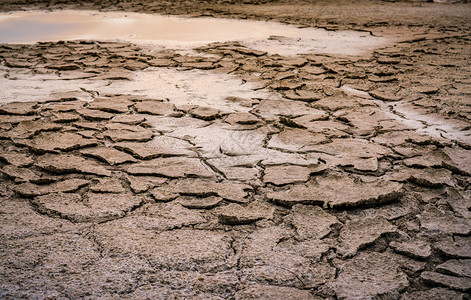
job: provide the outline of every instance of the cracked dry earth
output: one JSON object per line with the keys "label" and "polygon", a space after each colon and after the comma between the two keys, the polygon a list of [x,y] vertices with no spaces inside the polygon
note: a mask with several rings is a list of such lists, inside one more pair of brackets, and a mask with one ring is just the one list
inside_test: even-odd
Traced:
{"label": "cracked dry earth", "polygon": [[[468,21],[451,26],[448,19],[414,27],[383,22],[351,25],[358,29],[414,35],[358,58],[311,54],[284,57],[250,49],[236,42],[216,43],[198,49],[198,55],[184,55],[171,50],[150,51],[128,43],[89,41],[47,42],[28,45],[0,44],[1,69],[6,80],[37,74],[54,74],[68,83],[83,79],[122,83],[133,80],[133,73],[152,68],[191,70],[233,75],[279,97],[274,99],[231,97],[220,99],[233,109],[174,104],[167,99],[154,99],[138,93],[113,94],[83,89],[53,94],[39,101],[10,102],[5,98],[0,106],[0,298],[57,299],[185,299],[468,299],[471,288],[471,179],[470,26]],[[276,14],[279,6],[227,6],[227,10],[239,10],[237,17],[269,18],[260,11]],[[279,16],[310,25],[298,10],[279,10]],[[137,5],[111,8],[146,11],[145,2]],[[198,12],[198,2],[185,8]],[[459,9],[469,11],[469,5],[456,4]],[[454,5],[442,5],[440,9],[456,9]],[[69,8],[64,4],[53,4],[53,8]],[[3,4],[2,9],[19,9]],[[187,13],[177,7],[173,13]],[[328,26],[346,27],[340,22]],[[82,101],[84,94],[94,101]],[[202,5],[199,14],[208,14]]]}

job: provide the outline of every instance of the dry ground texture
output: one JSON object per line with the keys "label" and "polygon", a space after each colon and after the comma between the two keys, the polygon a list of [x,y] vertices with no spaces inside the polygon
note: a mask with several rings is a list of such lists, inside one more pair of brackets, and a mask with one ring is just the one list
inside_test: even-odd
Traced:
{"label": "dry ground texture", "polygon": [[5,299],[387,299],[469,299],[471,288],[471,54],[471,5],[464,2],[446,3],[379,1],[37,1],[2,1],[0,10],[79,8],[279,21],[304,26],[318,26],[329,30],[352,29],[395,37],[396,43],[359,58],[311,54],[288,57],[266,54],[235,43],[218,43],[199,49],[200,56],[187,56],[170,51],[149,53],[132,44],[89,41],[0,46],[0,61],[9,79],[26,74],[55,74],[68,79],[85,78],[126,82],[134,72],[152,67],[197,69],[220,74],[229,73],[282,96],[279,100],[252,98],[230,98],[245,111],[229,112],[210,107],[180,106],[139,95],[99,94],[88,90],[94,102],[79,101],[74,93],[55,95],[41,101],[0,105],[0,298]]}

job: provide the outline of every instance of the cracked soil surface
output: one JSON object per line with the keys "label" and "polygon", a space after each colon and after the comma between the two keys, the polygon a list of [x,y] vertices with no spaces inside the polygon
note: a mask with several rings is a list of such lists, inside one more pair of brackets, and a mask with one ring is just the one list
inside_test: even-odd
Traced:
{"label": "cracked soil surface", "polygon": [[[43,42],[29,45],[0,44],[0,67],[5,81],[41,74],[58,76],[68,83],[83,79],[128,82],[134,73],[151,68],[190,70],[232,75],[276,95],[277,99],[229,97],[223,100],[234,105],[233,110],[197,105],[180,105],[166,99],[154,99],[138,93],[113,94],[87,90],[56,93],[40,101],[12,102],[2,96],[0,107],[0,293],[2,299],[458,299],[470,299],[471,273],[471,4],[461,2],[449,3],[370,1],[159,1],[1,1],[0,11],[79,8],[279,21],[304,26],[317,26],[330,30],[353,29],[396,38],[393,44],[362,56],[348,57],[310,53],[287,58],[254,50],[235,42],[215,43],[199,48],[197,54],[182,54],[171,50],[152,51],[127,43],[92,41]],[[92,101],[79,100],[86,94]]]}

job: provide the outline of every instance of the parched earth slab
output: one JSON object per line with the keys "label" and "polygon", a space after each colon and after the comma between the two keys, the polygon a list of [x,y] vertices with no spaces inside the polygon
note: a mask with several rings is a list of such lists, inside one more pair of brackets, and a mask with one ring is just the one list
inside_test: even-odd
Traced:
{"label": "parched earth slab", "polygon": [[178,116],[182,114],[176,111],[175,112],[175,107],[173,104],[165,102],[155,101],[141,101],[143,102],[139,102],[134,105],[136,109],[139,113],[143,113],[155,115],[174,116]]}
{"label": "parched earth slab", "polygon": [[106,130],[100,134],[110,139],[114,142],[128,141],[132,141],[145,142],[151,140],[154,134],[151,129],[144,128],[138,125],[130,125],[119,123],[110,123],[105,126]]}
{"label": "parched earth slab", "polygon": [[266,204],[258,202],[253,202],[244,207],[235,203],[230,204],[222,207],[216,210],[216,214],[218,218],[220,223],[225,224],[233,225],[240,224],[246,224],[254,222],[262,219],[266,219],[270,220],[273,219],[274,213],[275,208]]}
{"label": "parched earth slab", "polygon": [[154,269],[161,269],[182,271],[216,272],[230,269],[234,264],[231,259],[233,252],[231,248],[231,238],[225,233],[218,231],[183,229],[179,229],[157,233],[149,230],[127,228],[126,223],[120,225],[111,223],[103,226],[97,229],[97,240],[107,249],[129,255],[137,255],[145,257]]}
{"label": "parched earth slab", "polygon": [[135,162],[136,160],[135,158],[128,154],[113,148],[102,146],[104,147],[96,147],[92,148],[84,149],[80,151],[83,155],[93,157],[105,162],[111,165],[115,165],[130,162]]}
{"label": "parched earth slab", "polygon": [[29,169],[25,168],[19,168],[13,165],[6,165],[0,169],[0,173],[4,174],[8,177],[19,183],[31,181],[32,182],[36,182],[40,180],[41,178],[42,177]]}
{"label": "parched earth slab", "polygon": [[252,186],[240,183],[224,182],[216,182],[208,180],[194,179],[185,179],[187,180],[174,181],[165,186],[160,187],[156,189],[160,192],[166,194],[197,196],[199,197],[218,196],[230,201],[241,203],[245,203],[249,201],[248,197],[249,193],[248,192],[253,190]]}
{"label": "parched earth slab", "polygon": [[36,106],[39,104],[36,102],[9,102],[11,103],[7,103],[0,105],[0,114],[22,115],[31,115],[36,113]]}
{"label": "parched earth slab", "polygon": [[420,279],[425,282],[433,285],[444,286],[456,290],[464,292],[471,292],[471,278],[467,277],[457,277],[443,274],[435,272],[430,272],[426,271],[421,274]]}
{"label": "parched earth slab", "polygon": [[241,249],[237,249],[237,253],[241,253],[239,265],[241,269],[241,277],[245,282],[249,282],[261,284],[275,284],[280,286],[303,287],[316,287],[326,282],[335,276],[335,269],[326,263],[319,262],[312,265],[311,261],[312,257],[304,252],[286,248],[293,244],[291,240],[287,245],[281,245],[280,242],[290,237],[291,232],[283,228],[274,226],[274,227],[261,228],[250,234],[244,243],[240,245]]}
{"label": "parched earth slab", "polygon": [[426,169],[414,170],[410,170],[410,176],[408,180],[412,182],[422,186],[435,188],[439,187],[448,186],[454,186],[455,184],[452,176],[452,172],[446,169],[424,168]]}
{"label": "parched earth slab", "polygon": [[436,244],[435,243],[435,248],[442,254],[447,257],[454,258],[460,258],[467,259],[471,258],[471,246],[470,239],[468,238],[464,238],[453,242],[440,242]]}
{"label": "parched earth slab", "polygon": [[99,194],[89,193],[84,197],[77,194],[55,193],[37,197],[33,201],[40,211],[52,216],[56,215],[74,222],[102,222],[111,220],[117,218],[122,217],[129,211],[143,203],[143,198],[127,194]]}
{"label": "parched earth slab", "polygon": [[471,164],[469,163],[471,160],[471,151],[463,149],[455,148],[451,148],[447,147],[442,150],[450,159],[450,161],[444,161],[444,165],[453,170],[466,175],[471,175]]}
{"label": "parched earth slab", "polygon": [[432,250],[430,246],[427,242],[418,240],[417,241],[397,242],[392,242],[388,245],[398,253],[408,256],[412,258],[421,259],[425,259],[429,258],[432,254]]}
{"label": "parched earth slab", "polygon": [[168,158],[159,158],[148,161],[141,162],[128,167],[126,170],[129,174],[134,175],[163,176],[173,178],[180,178],[189,176],[198,177],[205,177],[210,178],[215,176],[198,158],[169,157]]}
{"label": "parched earth slab", "polygon": [[455,276],[466,277],[471,278],[471,259],[467,259],[459,260],[453,259],[445,262],[437,266],[436,268],[438,272]]}
{"label": "parched earth slab", "polygon": [[339,252],[346,257],[350,257],[354,255],[362,248],[373,243],[384,234],[389,233],[393,233],[397,231],[397,228],[382,217],[377,217],[373,218],[367,218],[352,220],[347,222],[342,230],[341,229],[340,236],[341,245]]}
{"label": "parched earth slab", "polygon": [[83,158],[83,157],[72,155],[45,154],[37,159],[36,165],[41,168],[49,172],[56,173],[79,173],[92,174],[102,176],[111,176],[111,172],[104,167],[97,163],[92,160]]}
{"label": "parched earth slab", "polygon": [[89,184],[89,180],[77,179],[68,179],[63,181],[57,182],[47,185],[39,185],[28,183],[21,184],[13,188],[15,192],[23,196],[29,197],[33,196],[37,196],[51,193],[66,192],[73,192]]}
{"label": "parched earth slab", "polygon": [[8,163],[17,167],[25,167],[29,166],[33,163],[33,159],[32,158],[29,154],[13,152],[6,152],[4,153],[0,153],[0,160],[6,161]]}
{"label": "parched earth slab", "polygon": [[272,136],[268,143],[268,148],[278,149],[297,152],[306,152],[311,151],[315,149],[315,145],[327,142],[329,139],[325,135],[317,133],[313,133],[309,131],[301,129],[286,129],[278,134]]}
{"label": "parched earth slab", "polygon": [[446,211],[435,209],[429,209],[431,210],[426,210],[420,213],[419,218],[421,228],[430,231],[434,231],[448,234],[452,234],[469,235],[471,232],[471,223],[469,219],[457,217],[450,211]]}
{"label": "parched earth slab", "polygon": [[89,108],[91,109],[95,109],[107,112],[123,113],[127,112],[130,106],[133,105],[133,102],[125,98],[121,97],[114,97],[110,98],[96,98],[89,104]]}
{"label": "parched earth slab", "polygon": [[335,175],[317,176],[312,180],[305,184],[292,186],[290,189],[271,192],[267,194],[267,198],[277,203],[290,206],[297,204],[319,204],[333,208],[338,207],[354,207],[358,206],[379,204],[396,200],[400,198],[403,194],[402,184],[385,181],[380,179],[372,182],[364,182],[353,179],[345,175]]}
{"label": "parched earth slab", "polygon": [[104,178],[100,178],[94,179],[95,182],[91,185],[90,190],[97,193],[115,193],[119,194],[125,192],[125,188],[124,188],[120,179],[118,178],[112,178],[106,177]]}
{"label": "parched earth slab", "polygon": [[64,132],[43,132],[30,139],[19,139],[15,138],[13,139],[14,143],[19,145],[26,146],[30,148],[34,151],[41,153],[47,152],[68,151],[94,146],[98,145],[98,141],[93,139],[88,139],[74,133]]}
{"label": "parched earth slab", "polygon": [[325,164],[315,164],[317,165],[302,166],[290,165],[270,166],[266,166],[265,168],[263,180],[266,183],[270,183],[276,185],[282,185],[296,183],[307,182],[312,174],[320,173],[328,168]]}
{"label": "parched earth slab", "polygon": [[321,239],[327,236],[332,231],[333,227],[341,225],[336,217],[327,213],[321,208],[317,206],[310,206],[298,204],[292,207],[291,212],[288,216],[284,217],[285,222],[292,225],[301,239]]}
{"label": "parched earth slab", "polygon": [[398,298],[400,294],[409,284],[407,277],[399,268],[393,255],[385,253],[363,253],[349,260],[334,262],[339,270],[338,278],[335,281],[327,283],[327,286],[333,289],[339,299],[373,299],[377,297],[389,297],[392,299]]}
{"label": "parched earth slab", "polygon": [[156,136],[150,141],[145,143],[123,142],[117,143],[113,145],[113,147],[129,153],[138,158],[146,160],[162,156],[195,156],[195,153],[188,149],[192,147],[192,145],[186,141],[174,138],[163,136]]}
{"label": "parched earth slab", "polygon": [[236,300],[251,299],[267,300],[276,299],[288,299],[307,300],[311,300],[320,299],[322,298],[315,297],[308,291],[294,288],[290,287],[284,287],[265,285],[253,285],[238,292],[234,295]]}
{"label": "parched earth slab", "polygon": [[30,138],[37,134],[41,132],[51,131],[55,131],[59,130],[63,127],[54,123],[46,122],[42,120],[37,120],[33,121],[29,121],[21,122],[13,129],[5,133],[0,133],[0,137],[17,138],[23,139],[26,138]]}
{"label": "parched earth slab", "polygon": [[419,291],[408,293],[403,294],[401,300],[428,300],[432,299],[437,300],[464,300],[463,296],[461,293],[444,288],[434,288],[423,291]]}

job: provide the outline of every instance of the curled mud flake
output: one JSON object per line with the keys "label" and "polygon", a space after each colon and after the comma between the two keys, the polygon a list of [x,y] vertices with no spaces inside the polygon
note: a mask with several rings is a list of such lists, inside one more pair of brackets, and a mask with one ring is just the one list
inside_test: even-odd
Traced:
{"label": "curled mud flake", "polygon": [[119,178],[98,178],[100,179],[96,179],[96,182],[90,186],[90,190],[96,193],[124,193],[125,189],[122,184]]}
{"label": "curled mud flake", "polygon": [[40,133],[40,132],[53,131],[57,131],[63,128],[58,124],[46,122],[41,120],[36,120],[34,121],[29,121],[21,122],[13,129],[4,134],[0,134],[0,137],[3,136],[11,138],[17,138],[22,139],[27,138],[31,138]]}
{"label": "curled mud flake", "polygon": [[339,271],[339,277],[326,285],[334,290],[339,299],[369,299],[377,297],[388,297],[395,298],[400,297],[401,292],[408,287],[409,283],[406,274],[400,271],[393,255],[380,253],[363,253],[349,260],[341,261],[337,261],[336,264]]}
{"label": "curled mud flake", "polygon": [[273,219],[275,207],[263,203],[257,202],[253,202],[244,207],[235,203],[230,204],[222,207],[216,210],[216,213],[220,223],[225,224],[233,225],[244,224],[248,224],[262,219],[266,219],[270,220]]}
{"label": "curled mud flake", "polygon": [[306,152],[314,150],[317,144],[325,143],[325,142],[329,141],[326,136],[322,134],[314,133],[301,129],[296,129],[286,128],[280,133],[272,136],[268,143],[268,148],[279,149],[288,151],[301,152]]}
{"label": "curled mud flake", "polygon": [[398,253],[403,254],[410,257],[420,259],[426,259],[430,257],[432,253],[430,245],[426,242],[417,240],[418,241],[396,242],[392,242],[388,245],[392,248]]}
{"label": "curled mud flake", "polygon": [[81,150],[80,153],[86,156],[94,157],[111,165],[116,165],[124,163],[133,162],[137,161],[132,156],[126,153],[120,151],[113,148],[106,147],[97,147],[85,149]]}
{"label": "curled mud flake", "polygon": [[325,164],[318,164],[316,165],[302,166],[290,165],[270,166],[266,166],[265,168],[263,180],[266,183],[270,183],[276,185],[283,185],[287,184],[307,182],[312,174],[317,174],[322,172],[328,168]]}
{"label": "curled mud flake", "polygon": [[124,194],[98,194],[88,193],[84,199],[80,195],[74,194],[54,193],[34,198],[33,202],[41,212],[52,216],[56,215],[74,222],[102,222],[112,220],[124,216],[126,212],[142,204],[143,200],[142,198]]}
{"label": "curled mud flake", "polygon": [[321,239],[327,236],[332,231],[334,227],[338,227],[340,223],[337,218],[329,214],[319,207],[302,205],[298,204],[293,206],[289,215],[284,218],[285,222],[294,226],[300,239]]}
{"label": "curled mud flake", "polygon": [[161,115],[165,116],[174,117],[181,116],[181,113],[177,112],[175,109],[175,105],[172,104],[167,102],[153,101],[143,101],[135,104],[134,107],[136,108],[137,112],[142,113],[154,115]]}
{"label": "curled mud flake", "polygon": [[462,238],[457,239],[453,242],[439,242],[435,244],[435,248],[443,255],[447,257],[461,259],[467,259],[471,258],[471,245],[470,240],[467,236]]}
{"label": "curled mud flake", "polygon": [[468,219],[457,217],[450,211],[446,211],[437,209],[430,209],[424,211],[420,213],[419,218],[421,228],[429,231],[445,233],[446,234],[452,234],[469,235],[471,232],[471,223]]}
{"label": "curled mud flake", "polygon": [[22,196],[28,197],[35,196],[44,195],[46,194],[63,192],[65,193],[74,192],[83,187],[89,184],[89,180],[77,179],[65,179],[67,180],[57,182],[47,185],[38,185],[30,183],[24,183],[17,186],[13,188],[15,192]]}
{"label": "curled mud flake", "polygon": [[124,113],[128,112],[128,108],[133,105],[133,102],[125,98],[121,97],[112,97],[110,98],[96,98],[90,103],[88,108],[93,109],[114,113]]}
{"label": "curled mud flake", "polygon": [[235,295],[235,300],[250,299],[258,299],[262,300],[279,299],[288,299],[309,300],[313,300],[317,299],[308,291],[306,290],[301,290],[296,288],[290,287],[285,287],[265,285],[256,284],[239,291]]}
{"label": "curled mud flake", "polygon": [[62,174],[69,173],[78,173],[91,174],[101,176],[110,176],[111,172],[104,167],[92,160],[83,158],[83,157],[72,155],[45,154],[37,159],[36,166],[49,172],[54,173]]}
{"label": "curled mud flake", "polygon": [[363,182],[359,180],[355,180],[344,175],[330,175],[326,176],[320,176],[316,177],[304,185],[294,185],[288,190],[277,191],[266,194],[268,198],[277,203],[290,206],[296,204],[317,204],[327,206],[333,208],[341,208],[354,207],[368,205],[376,205],[397,200],[403,195],[403,189],[401,184],[382,180],[378,180],[371,182]]}
{"label": "curled mud flake", "polygon": [[172,157],[167,158],[159,158],[148,161],[137,163],[127,168],[127,172],[132,175],[137,175],[160,176],[173,178],[194,177],[205,177],[210,178],[216,176],[198,159],[194,158]]}
{"label": "curled mud flake", "polygon": [[444,286],[458,291],[467,292],[471,291],[471,278],[467,277],[459,277],[451,276],[435,272],[427,272],[422,273],[420,277],[421,280],[428,284],[435,285]]}
{"label": "curled mud flake", "polygon": [[398,229],[384,218],[382,217],[375,217],[373,218],[369,218],[354,220],[347,222],[340,233],[341,246],[339,251],[343,256],[348,257],[354,256],[357,252],[359,250],[374,243],[378,239],[385,234],[390,233],[395,233]]}
{"label": "curled mud flake", "polygon": [[150,189],[156,186],[161,185],[167,181],[167,180],[168,179],[159,177],[143,176],[135,176],[127,175],[125,180],[129,183],[131,190],[135,193],[140,193],[145,192]]}
{"label": "curled mud flake", "polygon": [[80,109],[76,111],[83,117],[88,120],[96,121],[100,121],[107,120],[111,119],[114,115],[110,113],[98,110],[92,109]]}
{"label": "curled mud flake", "polygon": [[452,259],[445,262],[441,264],[436,267],[437,271],[441,273],[460,277],[466,277],[471,278],[471,259],[467,259],[459,260]]}
{"label": "curled mud flake", "polygon": [[140,159],[147,160],[158,157],[181,156],[195,156],[196,154],[189,149],[193,146],[189,142],[179,139],[169,137],[165,136],[156,136],[150,141],[146,143],[124,142],[120,142],[113,145],[114,147],[118,149],[129,153],[135,157]]}
{"label": "curled mud flake", "polygon": [[[0,105],[0,114],[15,115],[31,115],[36,114],[37,111],[36,108],[38,104],[37,102],[11,102],[9,103],[5,103]],[[3,120],[3,115],[2,118]]]}
{"label": "curled mud flake", "polygon": [[223,202],[223,198],[215,196],[204,197],[184,196],[183,196],[178,198],[174,201],[179,203],[183,206],[190,209],[211,209],[217,206],[221,203]]}
{"label": "curled mud flake", "polygon": [[130,141],[134,141],[145,142],[150,140],[153,138],[154,134],[152,130],[142,127],[138,125],[130,125],[118,123],[110,123],[105,126],[106,130],[100,134],[101,135],[112,140],[113,142]]}
{"label": "curled mud flake", "polygon": [[2,173],[16,182],[20,183],[29,182],[36,182],[40,180],[41,176],[37,174],[29,169],[24,168],[20,168],[13,165],[7,165],[0,169],[0,173]]}
{"label": "curled mud flake", "polygon": [[23,153],[13,152],[0,152],[0,160],[4,161],[14,166],[19,167],[25,167],[29,166],[34,162],[31,156],[27,154]]}
{"label": "curled mud flake", "polygon": [[410,170],[410,177],[407,179],[412,182],[422,186],[435,188],[440,187],[447,186],[451,187],[456,186],[450,170],[442,169],[426,168],[421,170]]}
{"label": "curled mud flake", "polygon": [[20,139],[14,138],[13,140],[15,144],[26,146],[34,151],[39,153],[65,151],[69,151],[83,148],[88,147],[95,146],[99,143],[94,139],[88,139],[81,136],[77,134],[65,132],[45,132],[37,135],[31,139]]}
{"label": "curled mud flake", "polygon": [[463,296],[461,293],[444,288],[432,288],[427,290],[423,291],[408,292],[404,294],[401,299],[404,300],[419,300],[417,299],[424,300],[428,299],[445,300],[464,300]]}

